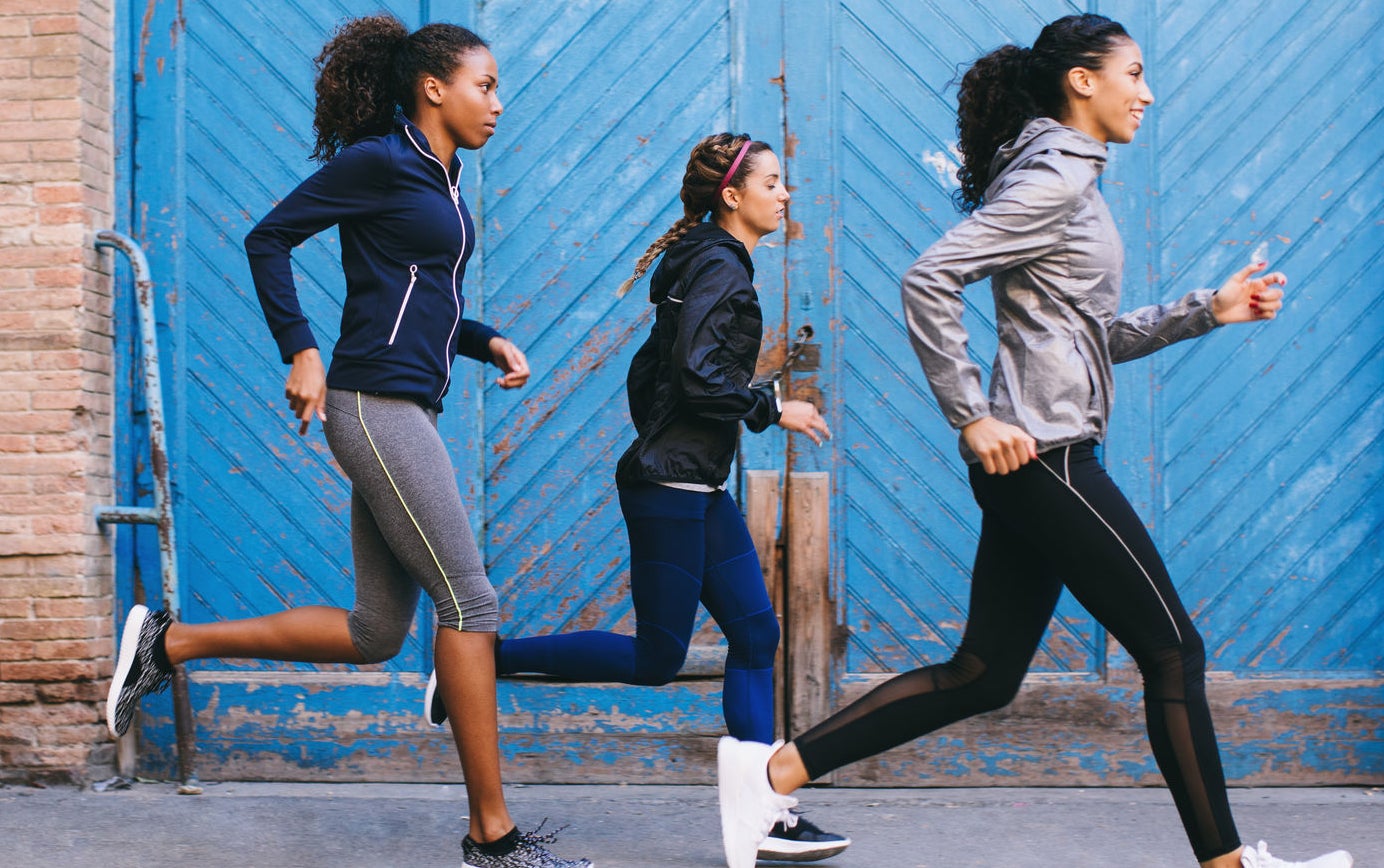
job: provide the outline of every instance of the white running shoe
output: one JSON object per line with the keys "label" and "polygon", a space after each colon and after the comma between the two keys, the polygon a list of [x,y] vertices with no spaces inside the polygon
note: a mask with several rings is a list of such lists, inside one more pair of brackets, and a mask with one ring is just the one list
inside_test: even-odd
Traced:
{"label": "white running shoe", "polygon": [[1242,868],[1351,868],[1354,859],[1347,851],[1338,850],[1305,862],[1290,862],[1270,855],[1265,841],[1259,841],[1256,849],[1247,846],[1242,850],[1241,859]]}
{"label": "white running shoe", "polygon": [[425,722],[434,727],[440,727],[446,722],[447,718],[446,708],[438,691],[437,674],[435,668],[431,673],[425,694],[424,709],[424,716]]}
{"label": "white running shoe", "polygon": [[739,740],[726,736],[720,739],[718,746],[718,790],[724,847],[728,868],[753,868],[759,848],[775,824],[781,822],[790,827],[797,824],[797,817],[791,811],[797,804],[797,798],[776,793],[768,782],[768,761],[783,741],[776,742],[772,745]]}

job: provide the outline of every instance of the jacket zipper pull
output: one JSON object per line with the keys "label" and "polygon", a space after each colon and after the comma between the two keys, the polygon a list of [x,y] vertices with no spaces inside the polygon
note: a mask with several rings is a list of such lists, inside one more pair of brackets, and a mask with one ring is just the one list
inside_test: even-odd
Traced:
{"label": "jacket zipper pull", "polygon": [[459,204],[459,185],[455,186],[449,185],[449,191],[454,205]]}
{"label": "jacket zipper pull", "polygon": [[416,282],[416,275],[418,269],[416,263],[410,266],[410,279],[392,331],[387,343],[391,347],[394,343],[405,311],[409,302],[412,290]]}

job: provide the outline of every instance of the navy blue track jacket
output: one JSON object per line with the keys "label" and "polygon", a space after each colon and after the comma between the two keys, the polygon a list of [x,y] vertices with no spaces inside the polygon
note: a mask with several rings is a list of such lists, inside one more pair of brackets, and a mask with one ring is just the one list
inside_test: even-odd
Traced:
{"label": "navy blue track jacket", "polygon": [[462,164],[458,154],[446,170],[417,127],[399,113],[393,132],[352,143],[291,192],[246,236],[245,245],[262,310],[286,364],[300,350],[318,346],[299,304],[291,270],[290,250],[317,233],[339,223],[346,288],[340,334],[327,375],[328,387],[404,397],[439,411],[450,384],[451,365],[458,353],[483,361],[493,360],[487,344],[499,332],[481,323],[463,318],[464,300],[461,289],[466,263],[475,247],[474,224],[457,188]]}

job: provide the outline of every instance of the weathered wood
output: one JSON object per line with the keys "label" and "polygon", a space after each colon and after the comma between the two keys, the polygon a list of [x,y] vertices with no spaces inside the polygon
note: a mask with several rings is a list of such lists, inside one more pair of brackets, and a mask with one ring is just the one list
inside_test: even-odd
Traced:
{"label": "weathered wood", "polygon": [[[190,687],[199,738],[198,771],[204,780],[365,781],[449,782],[461,779],[450,730],[427,727],[419,720],[425,677],[414,673],[193,672]],[[1162,785],[1148,748],[1139,686],[1056,680],[1049,676],[1030,678],[1010,707],[966,721],[839,771],[834,782],[850,786],[993,786],[998,779],[1011,786],[1119,786]],[[714,781],[714,747],[722,728],[718,678],[643,689],[530,682],[500,684],[501,751],[507,781],[557,783],[645,782],[707,784]],[[1384,693],[1379,679],[1341,679],[1325,690],[1317,680],[1216,679],[1207,685],[1229,782],[1235,786],[1377,785],[1384,775]],[[150,700],[140,773],[171,776],[177,768],[171,740],[171,705]],[[842,703],[860,696],[886,677],[850,678],[842,687]]]}
{"label": "weathered wood", "polygon": [[[783,633],[785,608],[783,572],[780,567],[782,551],[779,545],[779,522],[781,502],[781,476],[777,470],[746,470],[745,475],[744,509],[747,525],[758,554],[768,593]],[[775,708],[774,731],[779,738],[785,735],[786,686],[785,671],[785,643],[781,641],[775,657]]]}
{"label": "weathered wood", "polygon": [[788,479],[786,526],[786,560],[785,617],[788,693],[787,718],[789,733],[800,733],[826,716],[830,709],[833,626],[836,610],[830,587],[829,515],[830,505],[830,474],[826,472],[790,472]]}

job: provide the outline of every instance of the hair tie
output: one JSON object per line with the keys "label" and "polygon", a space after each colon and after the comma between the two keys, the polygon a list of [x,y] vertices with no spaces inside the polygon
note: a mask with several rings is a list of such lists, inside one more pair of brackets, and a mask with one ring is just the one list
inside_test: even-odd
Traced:
{"label": "hair tie", "polygon": [[717,190],[718,195],[724,190],[729,183],[739,167],[749,147],[753,140],[747,139],[740,148],[728,171],[720,183]]}

